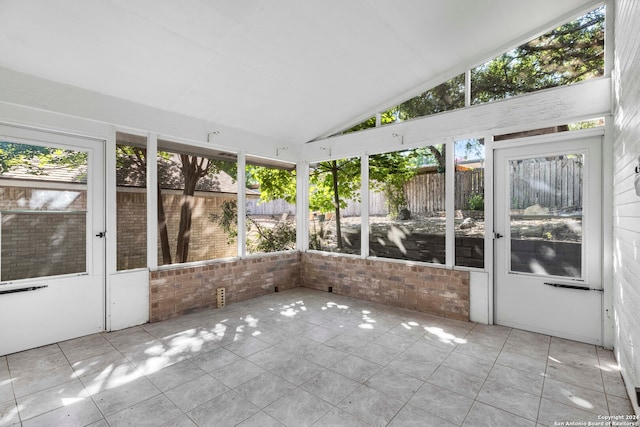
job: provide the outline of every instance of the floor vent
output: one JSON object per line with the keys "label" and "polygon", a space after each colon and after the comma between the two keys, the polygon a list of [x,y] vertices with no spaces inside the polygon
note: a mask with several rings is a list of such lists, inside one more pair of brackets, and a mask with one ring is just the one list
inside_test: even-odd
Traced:
{"label": "floor vent", "polygon": [[218,309],[225,306],[225,288],[217,288],[216,293],[217,305]]}

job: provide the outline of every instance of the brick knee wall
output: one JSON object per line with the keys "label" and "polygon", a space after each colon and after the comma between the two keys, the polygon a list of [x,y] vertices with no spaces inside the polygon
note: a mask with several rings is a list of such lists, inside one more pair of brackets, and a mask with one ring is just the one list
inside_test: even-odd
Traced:
{"label": "brick knee wall", "polygon": [[300,286],[300,264],[301,254],[297,252],[283,254],[271,255],[240,260],[226,261],[215,261],[194,267],[179,267],[150,272],[150,322],[156,322],[187,314],[197,309],[216,307],[216,289],[221,287],[225,288],[227,304],[260,296],[273,292],[276,285],[280,291]]}
{"label": "brick knee wall", "polygon": [[396,306],[469,322],[470,297],[469,292],[469,272],[424,266],[420,266],[379,260],[368,260],[327,253],[303,253],[301,263],[302,273],[301,286],[326,291],[330,285],[334,293],[379,303]]}

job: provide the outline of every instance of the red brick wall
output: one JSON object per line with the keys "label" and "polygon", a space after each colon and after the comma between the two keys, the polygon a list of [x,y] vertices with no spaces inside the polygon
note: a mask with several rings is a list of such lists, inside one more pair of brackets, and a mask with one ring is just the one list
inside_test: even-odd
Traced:
{"label": "red brick wall", "polygon": [[[201,261],[232,257],[237,256],[237,246],[235,242],[229,244],[229,236],[215,222],[210,219],[210,214],[218,214],[222,212],[221,207],[223,202],[229,200],[235,200],[235,195],[221,194],[205,194],[199,193],[194,197],[188,198],[193,204],[193,210],[191,234],[188,262]],[[125,191],[119,190],[116,195],[118,239],[117,258],[117,269],[122,270],[146,267],[146,235],[147,207],[145,189],[130,190]],[[177,194],[163,194],[163,200],[172,258],[175,258],[177,236],[179,227],[181,206],[183,195]],[[158,263],[162,266],[162,251],[158,244]]]}
{"label": "red brick wall", "polygon": [[138,268],[145,268],[147,265],[146,243],[147,235],[147,210],[146,194],[144,189],[133,191],[122,191],[118,190],[116,194],[117,242],[117,270],[124,270]]}
{"label": "red brick wall", "polygon": [[[201,261],[237,256],[237,243],[229,243],[229,236],[210,218],[210,214],[220,214],[222,210],[222,205],[225,201],[236,200],[236,194],[208,194],[198,193],[193,197],[183,196],[179,194],[163,194],[164,207],[172,255],[175,259],[176,245],[183,199],[191,203],[193,208],[190,243],[189,247],[188,262]],[[158,264],[162,265],[162,250],[158,246]]]}
{"label": "red brick wall", "polygon": [[0,234],[2,232],[1,269],[1,280],[6,281],[37,277],[87,272],[86,261],[86,215],[82,213],[73,213],[3,213]]}
{"label": "red brick wall", "polygon": [[214,261],[200,266],[171,268],[150,272],[150,321],[155,322],[183,315],[197,309],[216,307],[216,288],[225,287],[227,304],[273,293],[275,285],[282,291],[300,286],[300,264],[301,254],[297,252],[290,253],[269,255],[241,260],[225,261]]}
{"label": "red brick wall", "polygon": [[469,294],[469,272],[424,266],[420,266],[381,260],[365,260],[333,254],[317,253],[303,253],[301,263],[302,272],[301,279],[304,287],[326,291],[331,285],[334,293],[379,303],[386,304],[460,320],[468,321],[470,301]]}
{"label": "red brick wall", "polygon": [[[4,212],[1,216],[0,233],[2,237],[0,279],[5,281],[36,277],[85,272],[86,268],[86,193],[85,184],[60,184],[62,188],[58,189],[15,187],[0,187],[0,210],[32,210],[37,212]],[[50,212],[64,210],[69,212]]]}

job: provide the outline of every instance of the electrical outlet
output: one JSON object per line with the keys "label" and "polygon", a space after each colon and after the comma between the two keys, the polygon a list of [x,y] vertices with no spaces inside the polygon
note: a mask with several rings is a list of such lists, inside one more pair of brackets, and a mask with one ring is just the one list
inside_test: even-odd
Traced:
{"label": "electrical outlet", "polygon": [[275,286],[274,288],[274,292],[279,292],[279,290],[278,286]]}
{"label": "electrical outlet", "polygon": [[328,292],[331,293],[332,293],[333,289],[330,285],[328,288]]}

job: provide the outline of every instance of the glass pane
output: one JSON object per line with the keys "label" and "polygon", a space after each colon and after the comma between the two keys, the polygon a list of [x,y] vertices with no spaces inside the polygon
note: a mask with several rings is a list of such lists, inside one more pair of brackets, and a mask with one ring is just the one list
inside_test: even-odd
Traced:
{"label": "glass pane", "polygon": [[119,271],[128,269],[143,268],[147,266],[146,249],[147,229],[146,164],[146,138],[117,132],[116,159],[116,167],[117,189],[116,195],[117,219],[117,267]]}
{"label": "glass pane", "polygon": [[361,162],[359,158],[353,158],[327,161],[318,163],[310,168],[309,206],[310,210],[309,235],[309,249],[354,254],[359,254],[361,247],[361,204],[360,200],[361,174]]}
{"label": "glass pane", "polygon": [[[218,218],[225,211],[234,213],[237,200],[237,162],[177,152],[158,151],[158,178],[161,194],[158,200],[158,265],[199,261],[237,256],[237,244],[229,235],[229,229],[224,229],[218,222]],[[237,222],[230,221],[229,226],[234,227]]]}
{"label": "glass pane", "polygon": [[247,165],[246,169],[247,183],[247,250],[250,254],[291,250],[295,249],[296,241],[296,223],[295,219],[296,207],[296,176],[295,171],[263,166]]}
{"label": "glass pane", "polygon": [[446,227],[445,208],[445,145],[438,145],[397,152],[387,153],[371,156],[369,160],[370,191],[370,234],[369,238],[370,254],[379,257],[420,261],[445,264],[445,231]]}
{"label": "glass pane", "polygon": [[485,233],[484,210],[484,141],[480,139],[470,139],[455,142],[455,261],[456,266],[477,267],[484,268],[484,239]]}
{"label": "glass pane", "polygon": [[576,278],[582,278],[582,254],[583,176],[584,157],[581,153],[510,161],[510,195],[511,271],[518,272]]}
{"label": "glass pane", "polygon": [[0,141],[0,245],[1,249],[0,278],[1,282],[23,279],[86,272],[87,175],[88,165],[86,152]]}
{"label": "glass pane", "polygon": [[340,134],[345,134],[359,131],[376,127],[376,117],[374,116],[344,131],[339,133]]}
{"label": "glass pane", "polygon": [[567,85],[604,75],[604,43],[605,7],[600,7],[521,46],[471,70],[471,95],[473,104],[488,102],[548,88]]}
{"label": "glass pane", "polygon": [[464,73],[454,78],[398,105],[397,109],[401,112],[399,116],[401,120],[407,120],[426,116],[446,111],[462,108],[465,106],[465,80]]}

